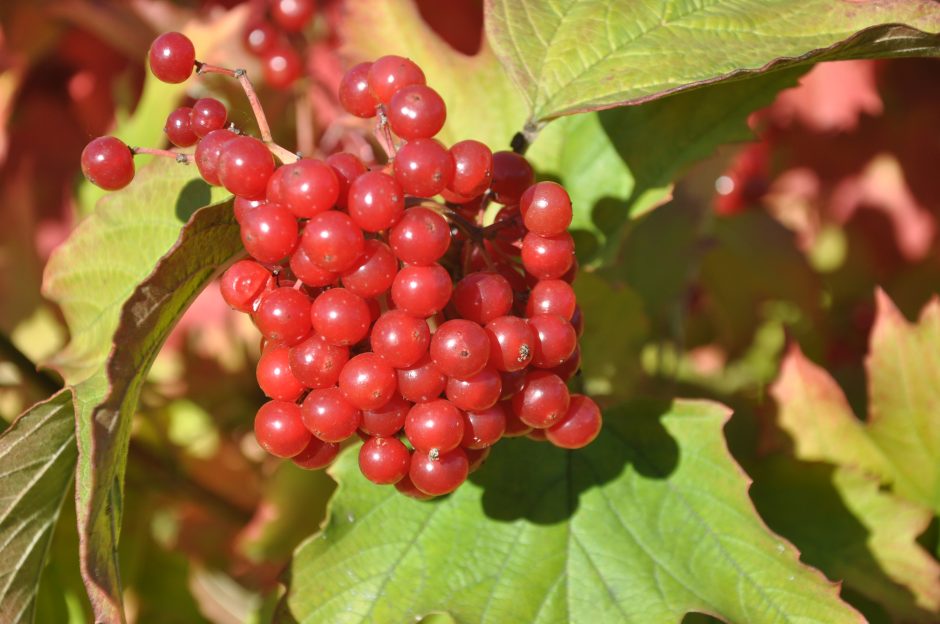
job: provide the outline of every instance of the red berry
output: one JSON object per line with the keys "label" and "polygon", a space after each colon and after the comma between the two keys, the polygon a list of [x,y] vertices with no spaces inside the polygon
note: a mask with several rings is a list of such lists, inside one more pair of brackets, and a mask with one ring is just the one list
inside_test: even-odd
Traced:
{"label": "red berry", "polygon": [[258,362],[256,370],[256,377],[260,388],[268,397],[285,401],[294,401],[302,394],[305,389],[304,385],[292,374],[289,365],[289,351],[287,347],[268,346],[263,352]]}
{"label": "red berry", "polygon": [[453,144],[450,149],[455,165],[455,173],[447,188],[462,196],[470,198],[478,196],[487,190],[491,185],[493,166],[493,155],[490,149],[482,143],[474,140],[466,140]]}
{"label": "red berry", "polygon": [[532,288],[526,306],[526,315],[530,317],[540,314],[555,314],[569,320],[572,318],[577,303],[575,292],[567,282],[560,280],[541,280]]}
{"label": "red berry", "polygon": [[388,104],[396,93],[404,87],[411,85],[424,85],[426,81],[424,74],[417,64],[409,59],[394,55],[388,55],[380,58],[370,65],[367,72],[367,82],[372,95],[381,103]]}
{"label": "red berry", "polygon": [[557,366],[547,369],[552,373],[557,374],[564,382],[570,379],[579,371],[581,364],[581,356],[580,347],[576,347],[573,353],[563,362]]}
{"label": "red berry", "polygon": [[315,437],[312,437],[306,448],[299,454],[291,458],[292,462],[299,467],[309,470],[321,469],[327,466],[334,460],[340,449],[340,445],[333,443],[327,443]]}
{"label": "red berry", "polygon": [[338,274],[320,267],[311,260],[302,246],[298,245],[291,255],[289,265],[291,270],[297,278],[307,286],[316,287],[323,287],[335,284],[339,278]]}
{"label": "red berry", "polygon": [[444,101],[436,91],[422,84],[416,84],[402,88],[394,95],[388,105],[387,117],[390,128],[398,136],[408,141],[423,138],[430,138],[437,134],[443,127],[446,119],[446,107]]}
{"label": "red berry", "polygon": [[332,345],[328,343],[319,336],[313,335],[291,348],[289,354],[289,364],[292,374],[306,386],[312,388],[324,388],[333,386],[337,384],[341,371],[349,359],[349,349],[345,347]]}
{"label": "red berry", "polygon": [[543,237],[533,233],[527,234],[523,240],[521,255],[523,265],[528,273],[542,280],[560,278],[571,266],[574,260],[574,242],[570,234],[566,232],[559,235],[550,237]]}
{"label": "red berry", "polygon": [[396,393],[384,406],[371,410],[363,410],[360,430],[370,436],[383,437],[390,437],[398,434],[404,426],[406,415],[413,405]]}
{"label": "red berry", "polygon": [[304,426],[301,419],[300,408],[292,402],[274,400],[266,403],[258,410],[254,423],[254,432],[259,445],[272,455],[283,458],[289,458],[297,455],[304,451],[311,439],[311,434]]}
{"label": "red berry", "polygon": [[395,307],[413,316],[424,318],[430,317],[444,309],[450,298],[452,290],[452,283],[449,275],[445,269],[436,263],[429,266],[406,266],[399,271],[392,284],[391,294]]}
{"label": "red berry", "polygon": [[407,210],[391,230],[389,236],[390,246],[398,258],[409,265],[429,265],[434,263],[446,253],[451,241],[450,228],[446,220],[436,212],[420,206],[416,206]]}
{"label": "red berry", "polygon": [[247,252],[254,258],[262,262],[271,264],[276,263],[292,253],[297,244],[298,236],[296,218],[288,211],[277,204],[265,204],[259,206],[244,216],[241,225],[241,238]]}
{"label": "red berry", "polygon": [[264,200],[253,200],[241,197],[234,197],[233,210],[236,221],[240,224],[244,221],[245,216],[250,212],[259,206],[268,203]]}
{"label": "red berry", "polygon": [[365,243],[363,252],[353,265],[342,275],[342,283],[345,288],[361,297],[368,298],[375,297],[388,291],[398,270],[398,262],[391,250],[383,242],[373,239],[367,239]]}
{"label": "red berry", "polygon": [[275,163],[272,155],[264,143],[252,137],[240,136],[226,143],[220,155],[218,173],[223,186],[233,194],[251,199],[264,199],[268,181],[275,169]]}
{"label": "red berry", "polygon": [[404,193],[399,183],[393,177],[378,171],[363,173],[350,184],[347,202],[349,215],[357,225],[365,231],[376,232],[389,228],[399,219],[404,209]]}
{"label": "red berry", "polygon": [[381,316],[375,323],[372,329],[370,342],[373,352],[379,355],[394,368],[406,368],[414,364],[427,353],[430,340],[430,332],[426,320],[411,316],[399,310],[390,310]]}
{"label": "red berry", "polygon": [[397,384],[395,371],[377,355],[373,353],[363,353],[349,360],[341,372],[339,380],[339,386],[350,403],[363,410],[379,408],[390,400],[394,395]]}
{"label": "red berry", "polygon": [[531,362],[534,355],[537,341],[537,335],[526,319],[513,316],[503,316],[492,320],[486,326],[485,330],[490,342],[490,362],[497,370],[510,372],[522,370]]}
{"label": "red berry", "polygon": [[508,399],[520,392],[524,386],[526,374],[526,369],[509,372],[501,372],[502,390],[501,399]]}
{"label": "red berry", "polygon": [[89,181],[105,190],[118,190],[128,185],[134,177],[135,169],[132,154],[128,146],[118,139],[110,136],[96,138],[87,144],[81,153],[81,165],[83,173]]}
{"label": "red berry", "polygon": [[288,287],[279,287],[264,294],[259,301],[257,309],[253,315],[253,319],[264,337],[291,346],[301,341],[309,334],[311,329],[310,314],[310,301],[308,297],[298,290]]}
{"label": "red berry", "polygon": [[432,401],[415,404],[407,414],[404,427],[405,435],[416,450],[430,452],[435,449],[442,453],[449,451],[458,447],[464,436],[464,416],[453,404],[446,400],[438,399]]}
{"label": "red berry", "polygon": [[265,290],[273,286],[273,276],[267,269],[258,263],[250,260],[242,260],[235,263],[224,272],[220,279],[220,290],[223,298],[230,307],[242,312],[251,312],[256,301]]}
{"label": "red berry", "polygon": [[533,430],[533,428],[519,419],[512,407],[511,402],[507,400],[497,404],[503,407],[506,420],[506,428],[503,437],[508,438],[525,436]]}
{"label": "red berry", "polygon": [[584,322],[580,307],[576,305],[575,310],[570,320],[571,323],[575,330],[577,337],[580,339],[584,332]]}
{"label": "red berry", "polygon": [[407,473],[401,480],[395,483],[395,487],[398,492],[406,496],[419,500],[427,500],[433,498],[433,496],[425,493],[418,489],[411,480],[410,476]]}
{"label": "red berry", "polygon": [[534,171],[532,167],[524,157],[511,151],[498,151],[493,154],[493,171],[491,188],[495,196],[496,201],[503,204],[517,204],[525,191],[534,183]]}
{"label": "red berry", "polygon": [[341,80],[338,91],[339,100],[343,108],[352,115],[362,118],[370,118],[376,116],[376,107],[380,104],[369,88],[368,77],[372,63],[360,63],[347,71]]}
{"label": "red berry", "polygon": [[320,160],[305,158],[281,167],[267,180],[266,195],[268,201],[282,205],[300,218],[310,218],[333,207],[336,203],[340,192],[340,183],[332,167]]}
{"label": "red berry", "polygon": [[276,89],[287,89],[303,74],[303,61],[297,52],[287,44],[278,44],[262,56],[262,66],[265,82]]}
{"label": "red berry", "polygon": [[243,43],[246,49],[252,54],[256,56],[262,56],[271,51],[278,42],[279,38],[279,33],[277,28],[269,22],[263,21],[259,21],[249,24],[245,29],[243,35]]}
{"label": "red berry", "polygon": [[444,146],[434,139],[415,139],[407,143],[398,150],[394,160],[394,175],[407,195],[430,198],[440,193],[452,181],[454,174],[454,159]]}
{"label": "red berry", "polygon": [[189,38],[179,32],[167,32],[157,37],[151,45],[148,56],[151,72],[160,80],[167,83],[181,83],[188,79],[193,72],[195,60],[195,49]]}
{"label": "red berry", "polygon": [[549,372],[536,370],[531,372],[527,376],[523,390],[512,398],[512,408],[515,415],[526,424],[535,428],[548,428],[565,415],[568,409],[570,399],[567,387],[559,377]]}
{"label": "red berry", "polygon": [[200,174],[205,181],[214,186],[220,186],[219,169],[220,159],[224,146],[238,136],[227,129],[219,129],[209,133],[197,143],[194,158]]}
{"label": "red berry", "polygon": [[343,272],[351,268],[363,252],[365,243],[362,231],[347,214],[333,210],[329,210],[318,214],[308,221],[304,229],[301,243],[311,260],[322,268],[336,272]]}
{"label": "red berry", "polygon": [[572,209],[570,197],[562,186],[554,182],[547,181],[537,183],[525,192],[519,206],[526,228],[530,231],[542,236],[554,236],[566,231],[572,220]]}
{"label": "red berry", "polygon": [[361,412],[345,398],[338,388],[334,387],[325,388],[312,390],[303,401],[301,408],[303,423],[307,429],[319,439],[325,442],[339,443],[353,435],[358,428],[361,421]]}
{"label": "red berry", "polygon": [[412,483],[420,491],[432,496],[438,496],[452,492],[465,481],[469,472],[469,464],[466,453],[461,449],[457,448],[450,452],[441,454],[435,457],[420,451],[415,451],[412,458],[409,474]]}
{"label": "red berry", "polygon": [[513,298],[512,288],[507,280],[499,274],[488,272],[476,272],[468,275],[458,282],[454,290],[452,301],[461,317],[483,325],[498,317],[508,314],[512,308]]}
{"label": "red berry", "polygon": [[393,484],[401,480],[409,471],[411,458],[410,453],[405,445],[396,438],[376,437],[367,440],[359,450],[359,466],[362,473],[367,479],[377,484]]}
{"label": "red berry", "polygon": [[350,186],[354,180],[368,171],[362,161],[354,155],[344,152],[333,154],[326,158],[326,162],[333,170],[339,184],[339,191],[336,203],[337,207],[343,209],[347,208],[347,203]]}
{"label": "red berry", "polygon": [[540,368],[549,368],[560,365],[571,356],[577,346],[577,338],[576,333],[570,322],[555,314],[540,314],[529,318],[529,324],[538,336],[535,347],[532,364]]}
{"label": "red berry", "polygon": [[432,338],[429,353],[442,372],[451,377],[466,379],[482,371],[490,357],[490,343],[486,332],[478,324],[462,319],[453,319],[442,324],[438,327]]}
{"label": "red berry", "polygon": [[351,345],[359,342],[368,335],[370,323],[370,314],[368,306],[363,298],[358,296],[343,288],[333,288],[322,293],[316,297],[311,308],[311,318],[313,327],[317,334],[329,343],[340,346]]}
{"label": "red berry", "polygon": [[178,147],[188,147],[197,143],[199,137],[194,132],[191,125],[191,118],[192,108],[183,106],[178,108],[171,113],[168,117],[165,124],[164,130],[170,143]]}
{"label": "red berry", "polygon": [[316,10],[316,2],[313,0],[272,0],[270,4],[270,13],[275,22],[285,31],[290,32],[299,32],[304,29],[313,16]]}
{"label": "red berry", "polygon": [[196,101],[193,106],[191,111],[190,126],[193,133],[199,138],[203,137],[211,131],[223,128],[227,119],[227,110],[224,104],[218,100],[213,98],[201,98]]}
{"label": "red berry", "polygon": [[501,396],[502,386],[500,374],[493,368],[487,367],[475,375],[466,379],[449,378],[446,387],[446,397],[457,407],[463,410],[484,410],[495,405]]}
{"label": "red berry", "polygon": [[485,409],[465,412],[465,431],[461,446],[467,449],[482,449],[492,446],[502,438],[506,430],[506,413],[502,404],[497,404]]}
{"label": "red berry", "polygon": [[490,453],[491,448],[478,449],[470,449],[464,448],[468,461],[468,473],[472,473],[480,468],[484,464]]}
{"label": "red berry", "polygon": [[602,416],[599,408],[593,400],[583,395],[575,394],[570,397],[570,406],[563,417],[546,431],[546,435],[549,441],[559,447],[569,449],[578,449],[587,445],[595,439],[599,433],[602,425]]}
{"label": "red berry", "polygon": [[425,355],[417,363],[407,368],[399,368],[397,371],[398,389],[402,397],[407,400],[415,403],[428,401],[438,398],[445,389],[447,378],[433,362],[429,355]]}

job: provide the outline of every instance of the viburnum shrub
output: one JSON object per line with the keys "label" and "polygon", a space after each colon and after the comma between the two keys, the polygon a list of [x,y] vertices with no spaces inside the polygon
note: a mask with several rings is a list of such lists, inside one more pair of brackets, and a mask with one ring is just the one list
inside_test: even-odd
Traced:
{"label": "viburnum shrub", "polygon": [[[228,112],[222,102],[207,96],[170,114],[165,127],[168,140],[178,147],[196,146],[192,156],[151,148],[129,148],[112,136],[90,141],[81,157],[86,178],[108,191],[125,187],[134,176],[133,154],[156,154],[195,164],[206,183],[224,187],[235,196],[234,209],[248,259],[237,260],[221,277],[221,295],[233,309],[249,314],[262,335],[262,352],[256,371],[259,386],[270,399],[255,415],[254,435],[265,451],[311,470],[329,465],[344,442],[358,434],[363,440],[358,459],[363,476],[378,484],[392,484],[408,497],[427,498],[453,492],[484,460],[500,438],[526,435],[568,449],[582,449],[599,435],[603,417],[592,398],[569,391],[567,384],[581,364],[578,337],[584,326],[571,283],[577,274],[570,197],[560,183],[535,181],[533,168],[520,153],[493,150],[477,140],[462,140],[448,147],[434,138],[446,121],[446,104],[413,61],[393,54],[352,67],[342,79],[337,97],[349,114],[375,120],[375,132],[388,154],[388,163],[364,163],[354,154],[339,152],[323,160],[303,157],[274,144],[263,112],[245,73],[198,62],[190,39],[172,31],[156,38],[149,53],[150,70],[163,82],[182,82],[195,72],[224,74],[240,81],[257,116],[260,138],[228,122]],[[295,24],[282,14],[278,23]]]}

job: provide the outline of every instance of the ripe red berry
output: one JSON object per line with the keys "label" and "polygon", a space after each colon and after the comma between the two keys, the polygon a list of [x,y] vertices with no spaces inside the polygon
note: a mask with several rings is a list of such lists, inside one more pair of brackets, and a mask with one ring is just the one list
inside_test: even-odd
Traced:
{"label": "ripe red berry", "polygon": [[449,378],[446,387],[446,397],[457,407],[463,410],[470,410],[475,411],[484,410],[495,405],[501,396],[502,386],[500,374],[493,367],[487,367],[475,375],[466,379]]}
{"label": "ripe red berry", "polygon": [[264,294],[259,301],[258,306],[253,315],[253,319],[264,337],[291,346],[298,343],[308,335],[311,329],[310,314],[310,301],[308,297],[298,290],[288,287],[279,287]]}
{"label": "ripe red berry", "polygon": [[333,210],[329,210],[312,217],[304,228],[301,244],[312,261],[322,268],[336,272],[343,272],[351,268],[364,250],[365,242],[362,232],[347,214]]}
{"label": "ripe red berry", "polygon": [[501,372],[502,390],[501,399],[506,399],[510,398],[521,391],[524,386],[526,374],[526,369],[509,372]]}
{"label": "ripe red berry", "polygon": [[258,362],[256,370],[256,377],[260,388],[269,398],[286,401],[294,401],[302,394],[305,389],[304,385],[292,374],[289,365],[289,351],[287,347],[273,346],[268,346],[263,352]]}
{"label": "ripe red berry", "polygon": [[568,320],[572,319],[577,303],[575,292],[567,282],[560,280],[541,280],[531,289],[526,306],[526,315],[530,317],[540,314],[555,314]]}
{"label": "ripe red berry", "polygon": [[425,355],[417,363],[407,368],[399,368],[397,371],[398,389],[402,397],[407,400],[415,403],[428,401],[438,398],[445,389],[447,378],[433,362],[429,355]]}
{"label": "ripe red berry", "polygon": [[384,406],[371,410],[363,410],[360,428],[362,432],[371,436],[386,437],[397,435],[404,426],[406,415],[413,405],[396,393]]}
{"label": "ripe red berry", "polygon": [[487,364],[490,354],[490,342],[486,332],[478,324],[462,319],[453,319],[442,324],[438,327],[432,338],[429,350],[431,357],[440,370],[450,377],[466,379],[479,373]]}
{"label": "ripe red berry", "polygon": [[368,335],[370,323],[370,314],[368,306],[363,298],[343,288],[333,288],[318,295],[314,301],[311,310],[311,318],[313,327],[317,334],[329,343],[340,346],[351,345],[357,343]]}
{"label": "ripe red berry", "polygon": [[441,454],[458,447],[464,436],[464,416],[453,404],[446,400],[438,399],[432,401],[415,404],[408,413],[405,421],[404,430],[409,441],[416,450],[427,452],[437,449]]}
{"label": "ripe red berry", "polygon": [[381,241],[369,238],[365,243],[363,252],[348,270],[342,274],[342,283],[345,288],[361,297],[368,298],[375,297],[388,291],[398,270],[398,262],[391,250]]}
{"label": "ripe red berry", "polygon": [[297,244],[298,238],[297,223],[293,215],[282,207],[275,204],[265,204],[259,206],[244,216],[241,225],[241,238],[247,252],[254,258],[265,263],[276,263],[293,252]]}
{"label": "ripe red berry", "polygon": [[502,438],[506,428],[506,414],[502,403],[498,403],[490,407],[482,410],[470,411],[465,412],[465,431],[461,446],[467,449],[482,449],[492,446]]}
{"label": "ripe red berry", "polygon": [[332,167],[320,160],[305,158],[281,167],[267,181],[266,196],[268,201],[283,205],[299,218],[310,218],[333,207],[336,203],[340,192],[340,183]]}
{"label": "ripe red berry", "polygon": [[469,472],[469,464],[467,456],[463,449],[457,448],[450,452],[441,454],[436,457],[420,451],[413,452],[409,475],[412,483],[418,490],[432,496],[444,495],[453,491],[465,481]]}
{"label": "ripe red berry", "polygon": [[235,197],[233,203],[233,210],[236,221],[240,224],[242,223],[247,213],[261,205],[268,203],[264,200],[253,200],[240,197]]}
{"label": "ripe red berry", "polygon": [[199,138],[203,137],[211,131],[223,128],[227,119],[227,110],[224,104],[218,100],[213,98],[201,98],[196,101],[191,109],[190,125],[192,132]]}
{"label": "ripe red berry", "polygon": [[550,368],[561,365],[574,351],[577,346],[577,337],[575,331],[570,322],[560,316],[553,314],[539,314],[529,318],[529,324],[535,332],[538,338],[536,342],[532,363],[535,367],[544,368]]}
{"label": "ripe red berry", "polygon": [[368,76],[373,63],[361,63],[354,66],[345,73],[340,83],[338,91],[339,101],[345,110],[356,117],[369,118],[376,116],[376,107],[380,104],[369,88]]}
{"label": "ripe red berry", "polygon": [[247,51],[256,56],[262,56],[269,52],[278,43],[279,37],[278,29],[272,24],[266,21],[258,21],[249,24],[245,29],[243,33],[243,44]]}
{"label": "ripe red berry", "polygon": [[294,250],[290,257],[289,265],[291,270],[294,274],[304,285],[312,287],[322,287],[335,284],[339,278],[338,274],[320,267],[311,260],[302,246],[298,245]]}
{"label": "ripe red berry", "polygon": [[554,182],[547,181],[535,184],[524,193],[519,206],[526,228],[530,231],[542,236],[554,236],[566,231],[572,220],[572,209],[570,197],[562,186]]}
{"label": "ripe red berry", "polygon": [[548,428],[564,416],[568,409],[570,399],[567,387],[559,377],[549,372],[536,370],[528,373],[522,392],[514,396],[511,403],[514,414],[521,420],[528,425],[535,428]]}
{"label": "ripe red berry", "polygon": [[493,162],[493,155],[490,149],[484,144],[474,140],[466,140],[453,144],[449,150],[453,158],[455,166],[455,173],[447,188],[455,193],[470,198],[478,196],[489,188],[492,180]]}
{"label": "ripe red berry", "polygon": [[333,170],[339,184],[339,191],[336,203],[337,207],[343,209],[347,208],[348,197],[350,186],[354,180],[368,171],[362,161],[354,155],[346,152],[341,152],[333,154],[326,158],[326,162]]}
{"label": "ripe red berry", "polygon": [[491,448],[487,447],[482,449],[470,449],[464,448],[468,461],[468,473],[472,473],[482,467],[491,452]]}
{"label": "ripe red berry", "polygon": [[440,193],[452,181],[454,174],[454,159],[444,146],[434,139],[415,139],[400,147],[394,159],[394,175],[406,194],[418,197],[430,198]]}
{"label": "ripe red berry", "polygon": [[394,396],[397,384],[395,371],[376,354],[368,352],[356,356],[348,361],[340,374],[339,386],[349,402],[363,410],[379,408],[390,400]]}
{"label": "ripe red berry", "polygon": [[359,466],[362,473],[367,479],[377,484],[394,484],[401,480],[409,471],[411,458],[410,453],[405,445],[396,438],[376,437],[367,440],[359,450]]}
{"label": "ripe red berry", "polygon": [[587,396],[576,394],[571,396],[570,405],[565,415],[545,432],[549,441],[559,447],[569,449],[576,449],[585,447],[596,438],[600,431],[602,424],[602,416],[599,408],[595,402]]}
{"label": "ripe red berry", "polygon": [[493,168],[491,188],[497,202],[508,205],[517,204],[523,194],[532,184],[534,180],[534,171],[532,167],[524,157],[511,151],[498,151],[493,154]]}
{"label": "ripe red berry", "polygon": [[341,371],[349,359],[349,351],[347,347],[331,345],[319,336],[313,335],[291,348],[289,354],[289,364],[292,374],[306,386],[312,388],[324,388],[333,386],[337,384]]}
{"label": "ripe red berry", "polygon": [[219,178],[219,163],[221,154],[226,144],[238,136],[226,129],[219,129],[209,133],[198,142],[195,151],[195,161],[200,174],[205,181],[212,185],[220,186],[221,182]]}
{"label": "ripe red berry", "polygon": [[513,408],[510,400],[505,400],[498,404],[503,407],[506,420],[506,428],[503,437],[508,438],[525,436],[534,430],[532,427],[519,419]]}
{"label": "ripe red berry", "polygon": [[164,126],[164,130],[170,143],[178,147],[188,147],[197,143],[199,137],[194,132],[191,125],[191,120],[192,108],[183,106],[176,109],[169,115]]}
{"label": "ripe red berry", "polygon": [[373,325],[370,342],[373,351],[395,368],[406,368],[413,365],[427,353],[430,342],[430,332],[426,320],[411,316],[399,310],[390,310],[381,316]]}
{"label": "ripe red berry", "polygon": [[195,60],[195,49],[189,38],[179,32],[167,32],[157,37],[151,45],[148,56],[151,72],[160,80],[167,83],[180,83],[185,81],[193,72]]}
{"label": "ripe red berry", "polygon": [[393,177],[378,171],[363,173],[350,184],[347,202],[349,215],[357,225],[365,231],[376,232],[389,228],[399,219],[404,209],[405,195],[400,185]]}
{"label": "ripe red berry", "polygon": [[450,298],[452,290],[452,283],[449,275],[445,269],[436,263],[429,266],[406,266],[399,271],[392,284],[391,295],[395,307],[413,316],[424,318],[430,317],[444,309]]}
{"label": "ripe red berry", "polygon": [[513,293],[512,288],[507,280],[499,274],[490,272],[476,272],[468,275],[459,281],[454,290],[452,300],[461,317],[483,325],[498,317],[508,314],[512,308],[513,300]]}
{"label": "ripe red berry", "polygon": [[427,208],[417,206],[407,210],[390,231],[389,240],[392,250],[399,259],[410,265],[429,265],[434,263],[445,254],[451,242],[450,228],[446,220],[439,214]]}
{"label": "ripe red berry", "polygon": [[539,279],[558,279],[570,268],[574,260],[574,241],[569,233],[565,232],[559,235],[550,237],[543,237],[533,233],[527,234],[523,240],[521,255],[523,265],[528,273]]}
{"label": "ripe red berry", "polygon": [[425,493],[418,489],[411,480],[410,476],[407,473],[403,478],[394,485],[395,489],[400,493],[411,498],[418,500],[427,500],[433,498],[433,496]]}
{"label": "ripe red berry", "polygon": [[304,451],[311,439],[311,434],[304,426],[301,419],[300,408],[292,402],[274,400],[266,403],[258,410],[254,423],[254,430],[256,438],[260,446],[273,455],[284,458],[289,458],[295,456]]}
{"label": "ripe red berry", "polygon": [[446,105],[438,93],[431,88],[421,84],[415,84],[403,88],[395,93],[388,105],[387,117],[390,128],[398,136],[408,141],[423,138],[430,138],[437,134],[443,127],[446,119]]}
{"label": "ripe red berry", "polygon": [[576,347],[574,351],[565,361],[558,365],[547,370],[559,376],[564,382],[570,379],[579,371],[581,364],[581,356],[580,347]]}
{"label": "ripe red berry", "polygon": [[532,360],[534,355],[538,337],[526,319],[513,316],[501,316],[487,323],[485,330],[490,342],[490,362],[497,370],[510,372],[523,370]]}
{"label": "ripe red berry", "polygon": [[319,439],[325,442],[338,443],[343,441],[352,436],[358,428],[361,421],[361,412],[347,400],[337,387],[325,388],[312,390],[304,400],[301,406],[301,412],[303,423],[308,430]]}
{"label": "ripe red berry", "polygon": [[242,312],[251,312],[256,301],[266,289],[273,287],[273,276],[267,269],[258,263],[250,260],[242,260],[235,263],[224,272],[220,279],[220,291],[223,298],[230,307]]}
{"label": "ripe red berry", "polygon": [[128,185],[134,177],[135,169],[132,154],[128,146],[118,139],[110,136],[96,138],[88,143],[82,151],[81,160],[82,172],[89,181],[105,190],[118,190]]}
{"label": "ripe red berry", "polygon": [[272,0],[270,4],[270,12],[273,19],[284,31],[291,32],[299,32],[303,30],[312,18],[316,10],[316,2],[313,0]]}
{"label": "ripe red berry", "polygon": [[233,194],[250,199],[264,199],[268,181],[275,169],[274,159],[267,147],[260,140],[247,136],[239,136],[224,144],[220,155],[218,173],[223,186]]}
{"label": "ripe red berry", "polygon": [[368,69],[367,78],[369,89],[374,97],[381,103],[388,104],[396,93],[404,87],[411,85],[424,85],[426,81],[424,74],[417,64],[409,59],[394,55],[386,55],[373,62]]}
{"label": "ripe red berry", "polygon": [[303,61],[297,52],[287,44],[279,43],[262,56],[262,68],[264,77],[267,84],[277,89],[288,89],[303,74]]}
{"label": "ripe red berry", "polygon": [[306,448],[297,455],[291,458],[292,462],[299,467],[309,470],[321,469],[327,466],[334,460],[340,449],[340,445],[335,443],[326,443],[311,435],[311,439]]}

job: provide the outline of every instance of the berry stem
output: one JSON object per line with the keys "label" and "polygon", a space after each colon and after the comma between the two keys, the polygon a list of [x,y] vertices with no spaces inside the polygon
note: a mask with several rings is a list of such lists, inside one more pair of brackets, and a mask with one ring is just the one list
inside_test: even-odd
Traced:
{"label": "berry stem", "polygon": [[313,106],[308,90],[304,90],[303,94],[299,95],[295,97],[295,110],[296,122],[297,148],[300,153],[311,154],[315,151],[314,138],[314,121],[311,113]]}
{"label": "berry stem", "polygon": [[377,117],[378,121],[374,133],[376,139],[385,152],[389,161],[394,160],[397,152],[391,132],[389,127],[386,113],[383,106],[380,104],[377,108]]}
{"label": "berry stem", "polygon": [[194,156],[163,149],[143,147],[132,147],[130,149],[133,155],[144,154],[171,158],[182,164],[191,164],[194,160]]}

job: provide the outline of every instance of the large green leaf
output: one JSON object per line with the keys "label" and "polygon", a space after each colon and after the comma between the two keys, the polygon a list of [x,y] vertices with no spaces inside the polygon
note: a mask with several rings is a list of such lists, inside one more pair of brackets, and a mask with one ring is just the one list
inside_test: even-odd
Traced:
{"label": "large green leaf", "polygon": [[640,103],[682,90],[725,80],[746,78],[772,70],[824,60],[888,56],[923,56],[940,54],[940,39],[934,33],[940,29],[940,7],[931,0],[840,2],[829,0],[651,0],[618,3],[607,0],[487,0],[487,31],[494,50],[524,94],[535,122],[567,114]]}
{"label": "large green leaf", "polygon": [[35,405],[17,419],[0,437],[0,603],[2,607],[0,618],[5,622],[33,622],[39,579],[62,503],[71,485],[76,461],[74,413],[71,392],[61,391],[48,400]]}
{"label": "large green leaf", "polygon": [[506,440],[495,449],[489,463],[455,494],[433,502],[417,502],[367,482],[357,472],[355,448],[345,453],[333,471],[340,485],[325,530],[298,550],[291,571],[289,609],[300,622],[405,622],[435,611],[447,611],[459,622],[679,622],[688,611],[711,613],[734,622],[859,622],[860,615],[838,599],[836,587],[798,561],[794,548],[768,531],[747,498],[748,481],[729,456],[721,432],[728,413],[720,406],[704,402],[635,403],[608,411],[604,433],[588,448],[573,453],[525,440]]}

